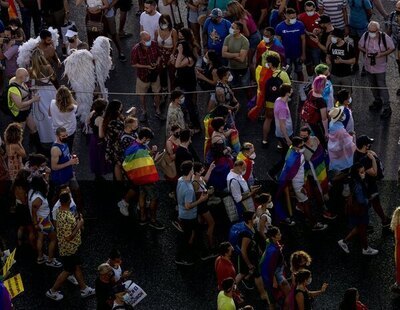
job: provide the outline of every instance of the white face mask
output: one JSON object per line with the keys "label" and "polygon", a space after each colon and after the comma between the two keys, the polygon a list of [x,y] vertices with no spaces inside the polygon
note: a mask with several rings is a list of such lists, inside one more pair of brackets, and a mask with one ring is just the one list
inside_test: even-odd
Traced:
{"label": "white face mask", "polygon": [[122,298],[125,303],[128,303],[129,299],[129,294],[127,293],[125,294],[124,294]]}
{"label": "white face mask", "polygon": [[229,34],[234,34],[234,29],[232,28],[229,29]]}
{"label": "white face mask", "polygon": [[334,44],[338,43],[336,42],[338,41],[336,37],[331,37],[331,42]]}
{"label": "white face mask", "polygon": [[274,205],[273,202],[269,202],[267,205],[268,210],[269,209],[272,209]]}
{"label": "white face mask", "polygon": [[311,17],[312,16],[315,14],[315,11],[308,11],[306,12],[307,16]]}
{"label": "white face mask", "polygon": [[311,277],[306,281],[306,285],[310,285],[312,282],[312,277]]}
{"label": "white face mask", "polygon": [[265,63],[265,67],[269,69],[270,67],[268,63]]}
{"label": "white face mask", "polygon": [[291,19],[289,19],[289,24],[293,25],[294,24],[296,23],[297,19],[295,18]]}
{"label": "white face mask", "polygon": [[243,177],[246,173],[246,170],[245,170],[241,172],[241,174]]}
{"label": "white face mask", "polygon": [[256,153],[252,153],[249,157],[251,159],[255,159],[256,157]]}
{"label": "white face mask", "polygon": [[352,102],[352,98],[351,96],[348,100],[348,103],[351,104]]}
{"label": "white face mask", "polygon": [[375,38],[377,35],[377,33],[375,33],[369,32],[368,34],[370,38]]}
{"label": "white face mask", "polygon": [[265,43],[270,43],[271,39],[264,36],[263,39]]}
{"label": "white face mask", "polygon": [[360,178],[363,180],[364,180],[366,175],[365,176],[365,172],[364,174],[360,174]]}
{"label": "white face mask", "polygon": [[182,104],[185,102],[185,97],[181,97],[179,100],[181,105]]}
{"label": "white face mask", "polygon": [[145,41],[145,45],[146,47],[150,47],[151,45],[151,40],[147,41]]}
{"label": "white face mask", "polygon": [[25,83],[29,82],[30,80],[29,76],[27,76],[24,80]]}
{"label": "white face mask", "polygon": [[299,153],[304,153],[305,149],[303,148],[299,150]]}
{"label": "white face mask", "polygon": [[233,78],[233,76],[231,73],[228,78],[228,82],[232,82]]}
{"label": "white face mask", "polygon": [[203,62],[206,64],[208,64],[209,61],[208,60],[204,55],[203,58]]}
{"label": "white face mask", "polygon": [[168,24],[162,24],[161,23],[160,28],[164,30],[168,28]]}

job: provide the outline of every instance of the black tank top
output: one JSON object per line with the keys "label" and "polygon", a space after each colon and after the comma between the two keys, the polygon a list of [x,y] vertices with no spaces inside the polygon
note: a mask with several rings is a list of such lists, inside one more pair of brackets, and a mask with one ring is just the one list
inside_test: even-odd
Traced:
{"label": "black tank top", "polygon": [[296,289],[295,292],[295,310],[298,310],[299,308],[297,304],[297,302],[296,297],[298,293],[303,294],[304,300],[304,310],[310,310],[312,309],[311,305],[311,301],[309,296],[308,291],[304,291],[299,289]]}

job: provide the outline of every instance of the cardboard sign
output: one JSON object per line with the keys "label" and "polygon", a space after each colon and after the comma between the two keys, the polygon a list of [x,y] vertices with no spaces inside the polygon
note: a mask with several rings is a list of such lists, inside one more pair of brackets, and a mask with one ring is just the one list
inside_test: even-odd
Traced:
{"label": "cardboard sign", "polygon": [[21,276],[22,275],[18,274],[17,275],[11,278],[4,281],[4,285],[8,291],[12,299],[18,295],[23,292],[24,292],[24,288]]}
{"label": "cardboard sign", "polygon": [[12,253],[8,256],[5,263],[3,267],[3,277],[7,277],[6,276],[8,272],[11,268],[12,266],[15,262],[14,258],[16,253],[16,249],[14,249]]}
{"label": "cardboard sign", "polygon": [[129,294],[129,297],[125,302],[133,307],[134,307],[147,296],[143,289],[133,282],[132,283],[127,289],[127,293]]}

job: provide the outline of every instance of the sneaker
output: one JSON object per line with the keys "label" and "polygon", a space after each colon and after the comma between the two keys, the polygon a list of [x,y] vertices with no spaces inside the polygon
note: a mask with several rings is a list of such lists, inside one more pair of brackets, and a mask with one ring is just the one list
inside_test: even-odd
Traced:
{"label": "sneaker", "polygon": [[40,264],[44,264],[48,259],[48,256],[47,255],[43,255],[42,258],[37,258],[37,264],[42,265]]}
{"label": "sneaker", "polygon": [[296,204],[295,209],[301,213],[304,213],[304,210],[302,205]]}
{"label": "sneaker", "polygon": [[67,280],[74,285],[78,285],[78,282],[74,275],[71,275],[67,277]]}
{"label": "sneaker", "polygon": [[345,253],[349,254],[350,252],[348,246],[344,241],[342,238],[341,240],[340,240],[337,242],[338,244],[342,249]]}
{"label": "sneaker", "polygon": [[219,255],[213,252],[206,252],[201,255],[201,260],[204,261],[215,258]]}
{"label": "sneaker", "polygon": [[390,290],[394,293],[400,294],[400,285],[396,283],[394,283],[390,288]]}
{"label": "sneaker", "polygon": [[157,230],[163,230],[165,229],[165,225],[164,227],[160,222],[156,220],[156,221],[153,222],[152,220],[149,224],[150,228],[151,227]]}
{"label": "sneaker", "polygon": [[127,59],[125,55],[121,53],[118,58],[120,62],[127,62]]}
{"label": "sneaker", "polygon": [[386,119],[390,117],[392,113],[392,109],[390,108],[385,108],[380,115],[381,120],[382,119]]}
{"label": "sneaker", "polygon": [[379,251],[370,247],[369,245],[367,248],[368,249],[363,249],[362,252],[363,255],[370,255],[368,256],[376,255],[380,252]]}
{"label": "sneaker", "polygon": [[319,222],[317,223],[312,227],[312,231],[322,231],[326,229],[327,229],[328,225],[327,224],[323,224]]}
{"label": "sneaker", "polygon": [[55,268],[59,268],[63,266],[62,263],[57,260],[58,259],[53,258],[52,261],[46,261],[46,266],[52,267]]}
{"label": "sneaker", "polygon": [[144,220],[139,220],[139,222],[138,222],[140,226],[144,226],[148,224],[150,222],[146,219]]}
{"label": "sneaker", "polygon": [[337,218],[337,214],[331,213],[333,212],[325,211],[323,212],[323,216],[325,219],[332,220],[333,220]]}
{"label": "sneaker", "polygon": [[178,220],[174,220],[173,222],[172,220],[172,224],[179,232],[183,233],[184,232]]}
{"label": "sneaker", "polygon": [[241,283],[242,283],[244,287],[248,290],[253,290],[254,288],[254,286],[251,281],[249,281],[245,279],[243,279]]}
{"label": "sneaker", "polygon": [[130,33],[123,32],[119,33],[119,38],[122,39],[127,38],[133,36],[133,34],[131,33]]}
{"label": "sneaker", "polygon": [[178,265],[186,266],[190,266],[194,265],[194,262],[193,261],[189,261],[182,259],[175,259],[175,263]]}
{"label": "sneaker", "polygon": [[289,226],[294,226],[296,224],[295,221],[289,218],[287,218],[283,221],[281,222]]}
{"label": "sneaker", "polygon": [[62,300],[64,296],[59,292],[54,292],[50,289],[46,292],[45,296],[56,301],[58,301]]}
{"label": "sneaker", "polygon": [[118,205],[120,213],[124,216],[129,216],[129,212],[128,207],[129,206],[123,198],[121,201],[119,201],[117,205]]}
{"label": "sneaker", "polygon": [[91,296],[95,294],[95,289],[92,288],[88,286],[87,285],[85,289],[80,291],[80,294],[82,298],[85,298]]}
{"label": "sneaker", "polygon": [[267,140],[262,140],[262,148],[268,148],[269,145]]}

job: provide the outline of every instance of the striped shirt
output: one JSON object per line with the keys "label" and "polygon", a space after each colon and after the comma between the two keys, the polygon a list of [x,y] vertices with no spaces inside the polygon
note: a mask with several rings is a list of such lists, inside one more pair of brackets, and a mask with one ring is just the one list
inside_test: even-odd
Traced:
{"label": "striped shirt", "polygon": [[338,28],[343,29],[345,25],[345,22],[343,14],[343,9],[347,7],[347,0],[318,0],[318,7],[321,9],[323,6],[323,14],[324,14],[328,15],[331,19],[332,25],[336,28]]}

